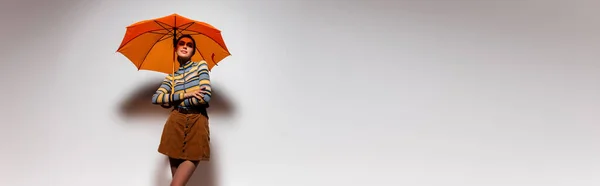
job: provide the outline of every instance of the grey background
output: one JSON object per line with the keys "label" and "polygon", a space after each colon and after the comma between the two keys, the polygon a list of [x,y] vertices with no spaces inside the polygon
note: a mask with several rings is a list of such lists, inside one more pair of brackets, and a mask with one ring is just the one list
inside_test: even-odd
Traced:
{"label": "grey background", "polygon": [[591,0],[463,1],[410,0],[340,1],[261,0],[257,1],[125,1],[75,0],[33,1],[4,0],[0,9],[2,23],[0,48],[2,91],[0,142],[0,185],[28,186],[33,185],[89,186],[112,185],[168,185],[169,176],[164,157],[156,152],[160,133],[169,111],[150,105],[150,95],[165,75],[146,71],[136,72],[135,67],[123,56],[115,52],[128,25],[136,21],[176,13],[212,24],[222,30],[224,38],[233,54],[212,71],[213,82],[219,97],[211,113],[213,161],[201,164],[192,184],[214,186],[399,185],[424,186],[589,186],[600,184],[599,118],[600,71],[600,13],[596,10],[600,2]]}

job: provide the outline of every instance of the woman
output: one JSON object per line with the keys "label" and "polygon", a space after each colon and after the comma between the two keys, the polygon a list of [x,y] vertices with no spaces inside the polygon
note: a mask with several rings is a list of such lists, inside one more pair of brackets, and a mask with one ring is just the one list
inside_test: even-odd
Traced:
{"label": "woman", "polygon": [[174,107],[164,126],[158,150],[158,152],[168,156],[173,178],[171,185],[184,186],[189,180],[200,161],[208,161],[210,157],[210,145],[209,147],[210,136],[207,110],[211,95],[211,87],[208,67],[206,61],[192,62],[191,57],[196,53],[196,44],[193,38],[188,35],[183,35],[175,41],[176,46],[175,50],[180,67],[173,75],[169,74],[164,80],[152,98],[153,103],[167,108]]}

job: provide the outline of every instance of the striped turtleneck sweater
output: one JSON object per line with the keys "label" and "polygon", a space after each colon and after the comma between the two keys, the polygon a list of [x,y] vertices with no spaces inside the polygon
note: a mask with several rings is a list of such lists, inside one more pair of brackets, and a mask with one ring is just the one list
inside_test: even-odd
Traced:
{"label": "striped turtleneck sweater", "polygon": [[[182,66],[173,74],[167,75],[160,86],[152,97],[152,103],[167,106],[177,105],[177,107],[207,107],[211,97],[211,88],[209,72],[207,62],[203,60],[199,62],[188,62]],[[194,97],[184,99],[184,93],[199,90],[203,87],[206,89],[208,93],[203,94],[203,99],[198,99]],[[175,91],[173,93],[170,89],[174,87]],[[174,86],[171,85],[174,81]]]}

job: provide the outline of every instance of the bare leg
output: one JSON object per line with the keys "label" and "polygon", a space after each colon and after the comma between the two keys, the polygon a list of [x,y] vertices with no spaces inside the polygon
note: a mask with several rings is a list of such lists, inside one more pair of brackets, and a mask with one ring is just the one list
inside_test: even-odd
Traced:
{"label": "bare leg", "polygon": [[[173,179],[171,183],[171,186],[185,186],[193,174],[199,162],[197,161],[183,161],[181,160],[176,162],[178,164],[171,164],[171,168],[173,176]],[[170,161],[173,162],[175,161]]]}
{"label": "bare leg", "polygon": [[172,175],[173,178],[177,170],[177,166],[178,167],[180,163],[181,165],[182,160],[172,159],[174,158],[169,158],[169,162]]}

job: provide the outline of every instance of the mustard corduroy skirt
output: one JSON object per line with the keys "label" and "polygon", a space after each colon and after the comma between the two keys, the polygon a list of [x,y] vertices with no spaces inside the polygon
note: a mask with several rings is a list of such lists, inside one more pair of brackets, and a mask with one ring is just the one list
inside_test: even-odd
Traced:
{"label": "mustard corduroy skirt", "polygon": [[208,117],[199,113],[184,113],[174,109],[170,114],[164,126],[158,150],[158,152],[163,154],[171,158],[184,160],[199,161],[208,161],[210,158],[210,135]]}

